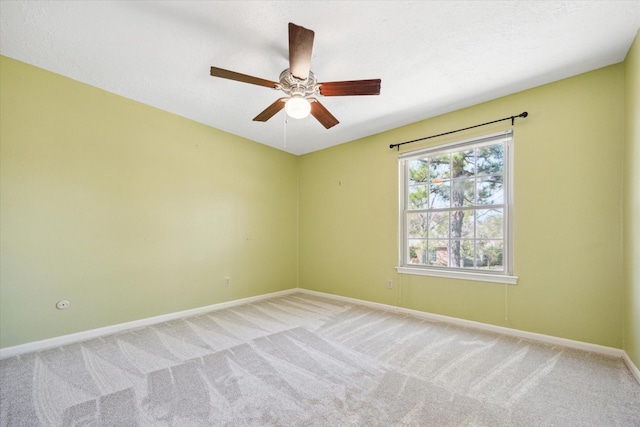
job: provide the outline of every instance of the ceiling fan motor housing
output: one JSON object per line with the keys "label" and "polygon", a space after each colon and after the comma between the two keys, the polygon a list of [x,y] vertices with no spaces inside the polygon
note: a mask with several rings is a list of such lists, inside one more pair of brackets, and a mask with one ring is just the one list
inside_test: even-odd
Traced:
{"label": "ceiling fan motor housing", "polygon": [[285,93],[290,96],[306,97],[311,95],[315,95],[319,94],[319,86],[313,73],[310,70],[307,78],[303,80],[292,75],[288,67],[280,74],[279,81],[275,88],[281,90]]}

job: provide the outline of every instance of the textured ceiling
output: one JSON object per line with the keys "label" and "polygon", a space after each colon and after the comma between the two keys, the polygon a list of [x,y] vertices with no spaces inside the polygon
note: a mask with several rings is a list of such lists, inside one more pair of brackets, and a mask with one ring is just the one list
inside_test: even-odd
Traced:
{"label": "textured ceiling", "polygon": [[[193,120],[295,154],[308,153],[622,61],[640,26],[640,1],[161,1],[0,1],[0,52],[4,55]],[[264,124],[251,119],[283,94],[272,89],[208,76],[211,65],[277,82],[280,72],[288,67],[288,29],[289,21],[316,31],[311,67],[319,82],[382,78],[381,96],[325,97],[319,100],[341,123],[327,131],[313,118],[285,120],[284,110]]]}

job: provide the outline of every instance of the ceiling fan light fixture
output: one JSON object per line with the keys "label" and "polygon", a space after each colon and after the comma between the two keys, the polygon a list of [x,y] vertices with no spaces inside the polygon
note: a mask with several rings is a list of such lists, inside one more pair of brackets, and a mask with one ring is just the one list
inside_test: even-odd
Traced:
{"label": "ceiling fan light fixture", "polygon": [[301,96],[293,96],[287,100],[285,104],[285,110],[288,116],[297,119],[301,119],[305,118],[310,114],[311,108],[310,102],[305,98]]}

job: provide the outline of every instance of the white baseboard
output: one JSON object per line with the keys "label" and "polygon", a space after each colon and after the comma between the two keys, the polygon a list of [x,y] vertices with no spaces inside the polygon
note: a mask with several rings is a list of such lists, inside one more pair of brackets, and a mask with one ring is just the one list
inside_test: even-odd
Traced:
{"label": "white baseboard", "polygon": [[71,334],[0,349],[0,359],[3,359],[32,352],[39,351],[59,346],[71,344],[98,337],[110,335],[122,331],[140,328],[177,319],[196,315],[266,299],[286,295],[297,292],[297,288],[280,291],[206,306],[152,317]]}
{"label": "white baseboard", "polygon": [[506,335],[559,346],[582,350],[614,357],[622,357],[627,354],[621,349],[594,344],[525,331],[483,323],[441,315],[379,303],[372,302],[299,288],[299,292],[350,302],[356,304],[368,306],[384,310],[412,315],[430,320],[498,333]]}
{"label": "white baseboard", "polygon": [[638,382],[639,384],[640,382],[640,371],[638,368],[633,362],[626,352],[624,352],[623,358],[627,366]]}

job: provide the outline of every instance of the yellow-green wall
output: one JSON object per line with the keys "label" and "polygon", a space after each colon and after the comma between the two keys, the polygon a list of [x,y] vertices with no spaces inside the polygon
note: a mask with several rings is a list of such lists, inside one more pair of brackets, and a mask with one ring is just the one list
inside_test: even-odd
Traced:
{"label": "yellow-green wall", "polygon": [[624,349],[636,366],[640,368],[640,31],[625,60],[625,81],[626,95],[625,99],[626,125],[625,145],[624,212],[625,298]]}
{"label": "yellow-green wall", "polygon": [[[624,128],[624,65],[618,64],[346,144],[300,157],[300,181],[299,287],[581,341],[619,348],[623,346],[622,199]],[[529,118],[517,120],[514,129],[515,150],[514,173],[514,231],[515,271],[520,280],[516,286],[399,274],[395,271],[398,255],[398,151],[389,149],[389,145],[518,114],[525,111],[529,112]],[[510,128],[510,121],[402,147],[410,150]],[[394,280],[394,289],[387,289],[387,280]]]}
{"label": "yellow-green wall", "polygon": [[[640,279],[639,258],[640,155],[638,103],[640,46],[636,39],[626,62],[314,153],[296,157],[0,56],[0,348],[264,293],[298,287],[625,349],[637,366],[640,362]],[[398,232],[398,152],[388,148],[392,144],[524,112],[531,114],[515,124],[515,274],[521,278],[516,286],[397,274]],[[510,128],[505,122],[404,147],[414,149]],[[56,300],[71,299],[71,309],[55,310]],[[232,286],[224,287],[224,276],[232,277]]]}
{"label": "yellow-green wall", "polygon": [[[0,347],[6,347],[138,319],[297,287],[297,157],[193,122],[4,57],[0,57]],[[55,309],[56,300],[69,299],[72,307],[63,311]],[[231,276],[232,286],[224,287],[224,276]]]}

